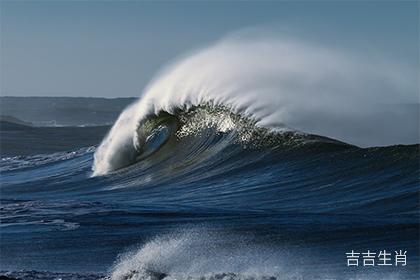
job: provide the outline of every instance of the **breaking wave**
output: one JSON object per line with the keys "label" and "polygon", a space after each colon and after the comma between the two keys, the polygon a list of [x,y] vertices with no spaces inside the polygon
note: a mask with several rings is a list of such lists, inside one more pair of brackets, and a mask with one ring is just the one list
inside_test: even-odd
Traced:
{"label": "breaking wave", "polygon": [[[221,132],[238,129],[238,123],[245,124],[246,129],[262,128],[277,133],[297,131],[329,137],[357,145],[366,146],[417,142],[417,130],[407,125],[413,118],[392,107],[398,102],[410,102],[416,99],[415,80],[405,71],[392,64],[350,55],[331,49],[297,41],[268,38],[251,39],[234,37],[223,40],[207,48],[187,56],[163,70],[148,86],[139,100],[123,112],[96,152],[93,168],[95,175],[102,175],[131,164],[137,160],[143,152],[152,153],[178,129],[180,114],[186,114],[195,108],[204,106],[220,112],[223,116],[218,119],[217,113],[194,115],[194,126],[201,126],[210,124],[217,126]],[[143,147],[152,144],[151,149]],[[387,111],[379,110],[385,106]]]}
{"label": "breaking wave", "polygon": [[[2,179],[0,207],[2,236],[0,266],[2,276],[23,279],[195,280],[352,279],[419,279],[419,171],[418,118],[397,110],[396,101],[409,102],[418,97],[412,77],[394,65],[297,41],[261,38],[254,39],[228,38],[200,51],[187,55],[164,70],[147,87],[139,100],[124,111],[98,148],[86,147],[71,152],[3,158],[0,165]],[[347,267],[346,252],[358,251],[405,250],[408,256],[407,266]],[[72,127],[57,130],[56,139],[67,139],[68,135],[89,136]],[[362,148],[357,147],[411,142],[417,144]],[[45,140],[50,136],[47,130],[32,128]],[[31,142],[17,134],[12,139],[26,144]],[[91,137],[104,129],[86,128]]]}

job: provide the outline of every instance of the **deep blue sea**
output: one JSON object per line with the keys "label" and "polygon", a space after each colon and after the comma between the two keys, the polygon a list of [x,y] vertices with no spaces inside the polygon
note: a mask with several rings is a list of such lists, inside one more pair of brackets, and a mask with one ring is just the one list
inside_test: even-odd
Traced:
{"label": "deep blue sea", "polygon": [[[139,156],[123,167],[100,176],[91,176],[96,145],[68,151],[22,156],[9,156],[1,158],[1,253],[0,266],[1,274],[20,279],[288,279],[419,279],[419,145],[399,145],[383,147],[361,148],[319,136],[290,133],[272,133],[245,125],[240,129],[216,129],[214,125],[178,124],[164,116],[153,121]],[[347,252],[359,253],[358,265],[348,266]],[[373,266],[364,265],[364,252],[376,253]],[[398,250],[406,251],[406,264],[395,261]],[[381,266],[381,252],[390,253],[389,260],[382,261],[390,265]],[[64,128],[67,134],[74,128]],[[9,131],[8,138],[15,134]]]}

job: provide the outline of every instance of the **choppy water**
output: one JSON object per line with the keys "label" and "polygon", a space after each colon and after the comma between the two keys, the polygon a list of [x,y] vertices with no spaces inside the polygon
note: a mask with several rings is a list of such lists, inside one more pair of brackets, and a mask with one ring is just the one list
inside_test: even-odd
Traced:
{"label": "choppy water", "polygon": [[[222,109],[197,108],[175,116],[165,115],[151,119],[150,128],[138,132],[144,133],[142,149],[136,163],[103,176],[92,177],[93,147],[83,148],[75,151],[32,156],[3,158],[1,162],[2,175],[1,198],[1,270],[11,276],[29,279],[93,279],[103,277],[114,279],[204,279],[268,279],[272,277],[280,279],[359,279],[376,279],[377,275],[399,279],[415,279],[418,273],[419,249],[419,145],[395,146],[363,149],[326,138],[291,132],[275,133],[255,127],[252,122],[229,113]],[[361,252],[386,250],[391,252],[402,249],[407,251],[407,266],[373,267],[347,267],[346,252],[353,250]]]}
{"label": "choppy water", "polygon": [[[1,160],[1,248],[0,274],[21,279],[151,279],[419,279],[419,205],[418,78],[415,71],[344,54],[332,49],[295,41],[255,38],[250,40],[227,39],[187,57],[160,73],[145,90],[139,101],[125,109],[98,147],[106,128],[87,128],[33,129],[31,133],[11,131],[0,135],[10,149]],[[377,253],[374,266],[364,266],[361,254],[358,266],[347,266],[346,252]],[[380,251],[391,253],[389,266],[380,266]],[[406,266],[396,262],[395,250],[406,252]],[[82,148],[59,153],[69,142]],[[391,145],[396,143],[415,145]]]}

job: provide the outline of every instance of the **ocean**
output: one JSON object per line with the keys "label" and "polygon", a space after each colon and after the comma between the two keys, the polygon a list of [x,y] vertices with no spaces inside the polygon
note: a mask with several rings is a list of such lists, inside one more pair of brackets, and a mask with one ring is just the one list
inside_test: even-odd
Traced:
{"label": "ocean", "polygon": [[[1,279],[30,279],[187,280],[362,279],[419,279],[420,224],[419,203],[420,148],[418,134],[418,103],[405,96],[418,98],[418,84],[401,74],[395,65],[388,67],[321,47],[294,41],[275,39],[242,40],[228,38],[174,62],[158,74],[144,89],[138,100],[124,110],[107,126],[109,119],[118,114],[108,109],[112,101],[89,100],[97,105],[88,107],[88,100],[68,101],[67,110],[60,109],[55,100],[46,102],[40,109],[16,116],[31,116],[41,124],[52,123],[57,126],[56,113],[68,127],[29,127],[23,121],[1,126],[1,214],[0,271]],[[79,120],[87,122],[81,128],[74,125]],[[121,108],[126,100],[119,100]]]}
{"label": "ocean", "polygon": [[[22,279],[333,279],[417,279],[419,271],[419,202],[418,198],[419,168],[419,145],[398,145],[383,147],[361,148],[324,137],[299,133],[275,133],[254,126],[252,122],[220,109],[200,107],[175,115],[158,115],[147,124],[141,156],[136,162],[101,176],[93,176],[95,145],[70,151],[47,154],[3,157],[1,161],[1,274]],[[348,266],[346,254],[352,251],[362,253],[369,251],[379,254],[383,249],[393,254],[390,266],[363,266],[361,256],[359,266]],[[406,250],[406,265],[395,265],[394,251]],[[59,128],[64,136],[76,128]],[[227,124],[235,128],[225,129]]]}

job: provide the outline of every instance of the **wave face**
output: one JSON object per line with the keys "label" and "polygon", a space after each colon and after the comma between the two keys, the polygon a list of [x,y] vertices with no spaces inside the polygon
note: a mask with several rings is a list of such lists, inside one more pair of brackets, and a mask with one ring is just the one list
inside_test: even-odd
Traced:
{"label": "wave face", "polygon": [[103,144],[95,154],[94,175],[99,175],[115,169],[125,167],[150,157],[149,161],[154,162],[159,159],[153,154],[160,149],[165,149],[164,157],[177,156],[183,162],[187,157],[195,156],[198,163],[207,160],[202,156],[211,154],[212,149],[215,155],[227,147],[231,147],[241,153],[242,149],[264,147],[275,147],[282,146],[285,150],[315,143],[334,143],[340,146],[350,146],[340,142],[324,137],[302,133],[283,127],[282,131],[273,131],[269,128],[259,127],[255,120],[233,113],[230,108],[208,105],[196,107],[192,106],[188,109],[183,110],[179,109],[171,114],[161,111],[155,115],[150,116],[138,125],[132,145],[128,143],[118,150],[112,150],[110,161],[103,162],[102,156],[108,144]]}
{"label": "wave face", "polygon": [[[410,90],[409,83],[399,76],[383,73],[391,68],[375,68],[326,49],[287,41],[265,40],[248,41],[229,39],[186,57],[164,71],[150,84],[140,99],[124,111],[99,147],[85,147],[78,150],[37,155],[1,158],[1,213],[0,273],[21,279],[101,279],[122,280],[221,279],[225,280],[328,279],[418,279],[420,246],[419,231],[420,206],[419,202],[420,144],[381,147],[359,147],[357,140],[371,146],[385,130],[375,135],[375,127],[371,128],[372,142],[357,138],[357,130],[350,121],[360,115],[369,128],[375,121],[362,114],[366,110],[385,118],[389,127],[407,117],[389,110],[383,116],[361,90],[368,90],[378,98],[374,82],[380,84],[381,98],[394,101],[389,89]],[[352,250],[358,252],[407,250],[407,266],[346,267],[346,253]],[[56,140],[75,133],[77,128],[65,127],[56,130]],[[9,130],[10,143],[28,143]],[[45,139],[51,132],[33,127],[33,132]],[[335,114],[342,116],[337,122],[329,120]]]}
{"label": "wave face", "polygon": [[[1,209],[2,253],[0,265],[7,275],[21,279],[53,279],[68,277],[75,279],[96,279],[102,277],[114,280],[145,279],[335,279],[417,279],[419,253],[419,145],[361,148],[323,137],[291,131],[280,133],[256,126],[254,122],[226,109],[200,106],[171,115],[163,114],[148,119],[142,127],[135,163],[103,176],[89,177],[95,148],[84,148],[76,151],[44,155],[2,159]],[[378,267],[368,270],[361,267],[356,271],[346,266],[345,253],[353,250],[378,252],[384,250],[408,250],[408,263],[406,267]],[[73,272],[67,275],[52,271]],[[85,273],[94,271],[94,276]]]}
{"label": "wave face", "polygon": [[290,40],[229,38],[186,57],[163,70],[146,89],[139,100],[124,111],[95,154],[94,175],[101,175],[130,164],[135,160],[139,146],[138,131],[151,118],[163,113],[176,115],[178,111],[185,111],[190,108],[204,105],[227,108],[233,113],[250,119],[259,127],[264,127],[274,131],[295,130],[330,137],[360,146],[386,145],[397,143],[417,143],[418,129],[415,125],[409,125],[417,116],[416,112],[409,114],[403,109],[394,107],[395,103],[417,102],[416,85],[417,78],[404,69],[390,63],[378,62],[361,57],[353,56],[331,49]]}

